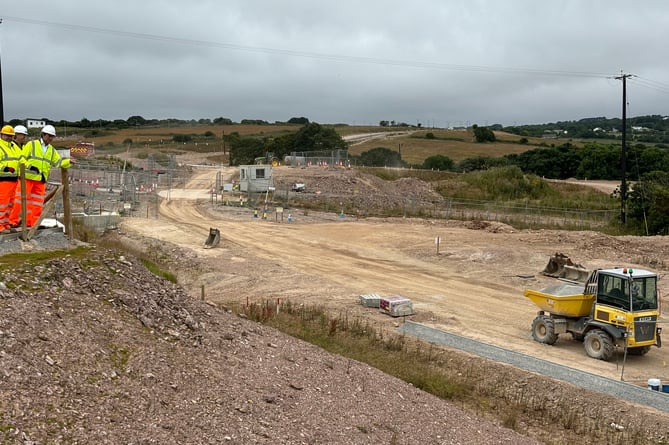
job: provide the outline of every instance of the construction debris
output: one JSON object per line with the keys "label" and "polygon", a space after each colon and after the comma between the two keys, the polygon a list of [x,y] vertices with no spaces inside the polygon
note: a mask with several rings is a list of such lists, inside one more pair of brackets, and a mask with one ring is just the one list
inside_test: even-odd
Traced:
{"label": "construction debris", "polygon": [[362,294],[359,296],[361,305],[365,307],[375,308],[379,308],[380,304],[380,300],[381,298],[379,295],[375,294]]}
{"label": "construction debris", "polygon": [[408,298],[400,296],[391,296],[387,297],[381,298],[379,305],[380,311],[391,316],[395,317],[413,315],[414,313],[412,301]]}

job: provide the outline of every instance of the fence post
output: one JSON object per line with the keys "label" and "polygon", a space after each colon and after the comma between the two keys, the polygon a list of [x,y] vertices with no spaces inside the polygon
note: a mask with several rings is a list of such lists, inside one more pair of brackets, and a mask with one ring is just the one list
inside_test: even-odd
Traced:
{"label": "fence post", "polygon": [[69,240],[73,240],[73,228],[71,216],[70,195],[69,187],[68,170],[65,168],[61,168],[61,182],[63,186],[63,192],[62,196],[63,200],[64,221],[63,223],[65,227],[66,233]]}
{"label": "fence post", "polygon": [[22,241],[27,241],[27,236],[26,209],[26,205],[27,201],[26,190],[25,165],[21,163],[19,166],[20,181],[21,195],[21,201],[20,216],[22,228],[21,237]]}

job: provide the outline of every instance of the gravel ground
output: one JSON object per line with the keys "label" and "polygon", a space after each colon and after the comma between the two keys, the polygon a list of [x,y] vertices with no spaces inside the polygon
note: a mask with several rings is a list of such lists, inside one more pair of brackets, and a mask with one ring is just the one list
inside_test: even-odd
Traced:
{"label": "gravel ground", "polygon": [[510,365],[546,376],[568,382],[582,388],[626,400],[633,403],[657,409],[669,413],[669,394],[653,391],[622,381],[617,381],[569,367],[564,366],[520,353],[500,348],[414,322],[408,321],[400,326],[400,332],[417,337],[426,341],[472,353],[502,363],[506,363]]}
{"label": "gravel ground", "polygon": [[[524,369],[531,362],[521,357],[518,365],[509,366],[507,351],[475,343],[453,347],[481,355],[476,357],[446,347],[449,359],[464,355],[468,364],[452,371],[459,375],[482,369],[492,379],[498,379],[482,411],[528,396],[532,399],[525,405],[546,413],[557,410],[571,411],[596,426],[597,437],[575,432],[570,415],[554,417],[544,415],[547,424],[533,424],[520,412],[512,430],[478,415],[476,409],[465,410],[448,401],[441,400],[359,362],[337,356],[236,315],[221,306],[192,299],[181,288],[161,280],[145,270],[139,261],[101,250],[89,259],[64,258],[51,260],[39,266],[40,279],[35,279],[36,268],[30,263],[2,275],[7,288],[0,288],[0,412],[0,442],[11,444],[72,444],[76,443],[133,444],[279,443],[284,444],[471,444],[666,443],[667,415],[653,416],[619,398],[585,390],[566,379],[556,381],[542,376],[549,366]],[[71,245],[63,235],[36,238],[28,243],[8,239],[5,252],[63,248]],[[193,253],[157,242],[150,249],[169,251],[179,267],[187,267]],[[623,436],[635,426],[642,425],[647,442],[635,435]],[[357,191],[369,184],[350,181]]]}
{"label": "gravel ground", "polygon": [[[69,444],[323,444],[536,444],[541,442],[481,418],[362,363],[333,354],[205,302],[191,299],[183,289],[152,274],[138,260],[101,249],[93,249],[85,257],[80,254],[53,258],[35,264],[33,259],[2,270],[0,305],[0,443],[16,445]],[[3,249],[14,241],[0,242]]]}
{"label": "gravel ground", "polygon": [[78,240],[69,240],[64,233],[62,229],[56,228],[37,229],[32,239],[26,242],[20,239],[20,233],[9,234],[0,236],[0,255],[12,253],[43,251],[66,249],[81,244]]}

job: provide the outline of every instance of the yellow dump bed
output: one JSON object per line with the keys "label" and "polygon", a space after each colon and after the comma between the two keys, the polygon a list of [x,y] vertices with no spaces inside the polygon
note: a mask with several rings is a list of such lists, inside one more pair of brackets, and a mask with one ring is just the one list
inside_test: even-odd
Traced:
{"label": "yellow dump bed", "polygon": [[552,314],[568,317],[582,317],[590,314],[592,306],[594,302],[594,295],[583,293],[585,287],[569,284],[560,284],[562,285],[551,286],[538,291],[529,289],[525,290],[524,295],[535,303],[541,309]]}

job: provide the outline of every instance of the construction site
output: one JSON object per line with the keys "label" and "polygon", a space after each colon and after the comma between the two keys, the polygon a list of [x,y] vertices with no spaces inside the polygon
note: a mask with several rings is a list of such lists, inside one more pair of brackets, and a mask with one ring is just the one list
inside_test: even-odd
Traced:
{"label": "construction site", "polygon": [[[538,308],[522,294],[526,289],[547,287],[562,278],[584,282],[585,272],[599,268],[624,267],[659,269],[658,289],[661,297],[666,286],[662,278],[665,247],[655,239],[639,237],[615,238],[589,231],[519,231],[498,221],[367,217],[351,212],[331,195],[327,210],[320,206],[316,209],[277,205],[275,197],[264,215],[266,191],[251,195],[237,191],[214,193],[212,188],[222,176],[233,182],[239,168],[191,167],[192,175],[183,186],[159,193],[158,203],[147,200],[148,208],[122,219],[121,228],[158,242],[173,243],[186,251],[184,257],[225,265],[225,277],[234,277],[236,292],[229,294],[229,284],[213,271],[199,276],[191,276],[186,266],[182,278],[196,297],[204,289],[211,299],[228,304],[245,300],[259,301],[269,295],[329,306],[336,310],[349,310],[392,326],[393,321],[364,310],[358,301],[361,294],[400,295],[411,299],[415,312],[411,318],[488,342],[619,379],[624,350],[620,350],[607,361],[587,360],[580,342],[560,338],[561,347],[549,347],[533,342],[530,328]],[[282,166],[272,170],[274,194],[287,193],[288,201],[309,199],[309,193],[289,191],[290,184],[303,183],[317,201],[329,192],[322,185],[337,182],[349,190],[371,188],[380,196],[381,185],[375,186],[375,180],[348,169],[296,168]],[[664,349],[654,347],[643,357],[625,357],[625,379],[643,385],[650,377],[660,377],[668,357]],[[243,271],[232,272],[240,263],[244,271],[255,259],[280,262],[282,272],[262,274],[266,279],[259,281]],[[403,194],[392,190],[408,186],[401,180],[383,186],[385,203]],[[430,199],[434,192],[416,181],[414,199]],[[550,260],[561,261],[555,250],[565,255],[564,263],[557,264],[552,277]],[[254,282],[252,286],[242,284],[247,280]],[[440,249],[434,244],[439,236]]]}
{"label": "construction site", "polygon": [[[133,160],[139,167],[129,173],[120,165],[101,168],[81,162],[68,171],[73,218],[86,225],[93,214],[105,220],[95,228],[173,264],[180,285],[192,300],[238,310],[253,302],[285,302],[323,307],[331,313],[363,320],[379,332],[402,333],[438,339],[446,335],[549,363],[645,390],[649,383],[659,382],[655,394],[663,398],[662,385],[669,380],[669,350],[654,345],[637,355],[622,344],[606,345],[607,357],[594,357],[565,321],[563,330],[535,322],[542,305],[526,296],[527,289],[541,291],[566,281],[580,282],[594,270],[616,268],[647,269],[656,272],[658,326],[665,322],[664,297],[669,287],[665,278],[669,241],[664,237],[614,237],[587,230],[518,230],[494,218],[461,219],[411,216],[412,203],[434,202],[435,192],[424,182],[409,178],[387,181],[344,167],[251,166],[273,180],[263,189],[241,192],[241,167],[188,164],[175,159],[172,172]],[[395,216],[374,216],[365,208],[397,206],[402,210]],[[570,396],[577,405],[599,396],[585,392]],[[536,398],[550,397],[551,387],[532,388]],[[485,370],[492,366],[484,360],[471,362],[468,366]],[[363,296],[378,296],[379,306],[361,303]],[[501,362],[505,359],[491,355],[491,359]],[[563,326],[557,319],[552,326]],[[553,294],[547,300],[558,301]]]}

